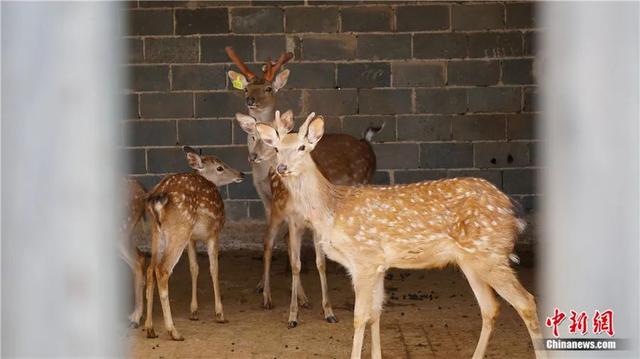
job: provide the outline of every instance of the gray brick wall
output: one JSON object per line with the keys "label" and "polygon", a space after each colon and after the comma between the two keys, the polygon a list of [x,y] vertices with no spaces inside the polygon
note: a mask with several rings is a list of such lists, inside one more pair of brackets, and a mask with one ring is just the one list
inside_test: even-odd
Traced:
{"label": "gray brick wall", "polygon": [[[231,67],[223,48],[229,44],[253,67],[287,49],[296,55],[287,67],[292,71],[289,83],[279,94],[280,109],[292,108],[299,117],[311,110],[327,115],[329,130],[359,136],[369,124],[387,123],[374,146],[378,159],[377,183],[400,183],[459,176],[477,176],[487,179],[518,199],[530,210],[536,203],[535,177],[538,167],[535,156],[538,140],[534,131],[537,112],[535,97],[537,89],[532,70],[538,31],[531,2],[419,2],[413,1],[375,2],[307,1],[188,1],[132,1],[122,8],[129,16],[129,27],[125,41],[129,49],[125,65],[130,75],[123,99],[129,105],[123,125],[123,151],[130,160],[130,172],[150,188],[168,173],[188,170],[179,146],[185,144],[201,147],[205,153],[217,154],[233,166],[248,172],[244,135],[233,119],[234,112],[246,112],[241,93],[231,88],[224,73]],[[231,219],[259,218],[265,215],[249,179],[243,184],[221,189]]]}

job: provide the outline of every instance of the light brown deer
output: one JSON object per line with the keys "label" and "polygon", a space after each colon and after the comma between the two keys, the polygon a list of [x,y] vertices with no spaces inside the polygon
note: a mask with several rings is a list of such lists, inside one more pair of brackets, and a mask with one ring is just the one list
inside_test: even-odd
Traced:
{"label": "light brown deer", "polygon": [[125,212],[127,217],[123,225],[121,237],[119,243],[119,249],[120,255],[123,259],[130,267],[133,273],[134,295],[134,309],[129,318],[131,326],[138,327],[143,313],[143,292],[145,283],[144,272],[145,258],[144,254],[139,251],[134,240],[133,235],[134,230],[143,216],[145,210],[146,192],[143,186],[136,179],[126,178],[127,202],[127,208]]}
{"label": "light brown deer", "polygon": [[[213,287],[216,320],[221,323],[225,322],[219,286],[218,263],[219,234],[224,224],[224,205],[217,187],[234,182],[242,182],[244,175],[213,156],[201,156],[188,146],[184,147],[189,165],[194,169],[196,173],[184,173],[167,176],[151,192],[147,201],[147,210],[153,218],[152,232],[151,263],[147,270],[147,284],[146,288],[147,310],[145,329],[149,338],[157,337],[152,324],[154,280],[154,274],[158,281],[158,290],[161,302],[166,329],[174,340],[184,340],[173,324],[169,302],[168,281],[175,265],[186,247],[188,247],[191,267],[197,265],[195,249],[192,242],[196,240],[206,241]],[[192,267],[192,288],[195,288],[198,273],[197,266],[195,271]],[[192,298],[192,317],[194,311]]]}
{"label": "light brown deer", "polygon": [[[249,160],[252,167],[254,184],[264,204],[268,225],[264,240],[264,265],[263,276],[258,287],[263,289],[263,306],[269,310],[272,306],[270,280],[270,272],[272,253],[275,238],[285,219],[289,226],[289,254],[292,271],[292,292],[288,324],[290,328],[297,326],[298,299],[303,307],[309,304],[299,277],[300,265],[300,249],[303,232],[306,227],[303,220],[295,212],[286,190],[274,172],[275,151],[270,147],[263,144],[255,130],[256,122],[272,123],[274,119],[277,91],[285,85],[289,75],[289,70],[284,70],[276,76],[277,70],[294,55],[283,53],[275,64],[267,60],[262,78],[257,77],[228,46],[227,53],[243,74],[229,71],[229,77],[234,82],[239,81],[245,90],[245,96],[250,115],[236,114],[236,118],[242,128],[248,135]],[[325,175],[334,183],[348,185],[370,183],[375,172],[375,155],[369,143],[372,137],[383,128],[367,128],[362,140],[343,134],[330,134],[325,137],[314,154],[314,158]],[[322,292],[322,303],[325,319],[331,323],[337,322],[329,300],[325,269],[325,257],[315,239],[316,263],[320,277]]]}
{"label": "light brown deer", "polygon": [[[277,172],[292,197],[296,211],[311,223],[327,256],[343,265],[350,272],[355,292],[354,333],[351,358],[360,358],[366,324],[370,324],[372,341],[372,358],[381,358],[380,333],[380,319],[384,298],[384,275],[388,268],[437,268],[456,263],[467,278],[479,304],[482,316],[482,330],[473,358],[483,358],[499,310],[494,290],[515,308],[525,323],[533,342],[541,338],[534,297],[521,285],[509,264],[517,233],[524,228],[524,222],[516,217],[510,199],[489,182],[476,178],[458,178],[390,186],[342,186],[333,184],[324,177],[311,155],[324,134],[324,120],[311,113],[297,133],[289,133],[293,125],[289,117],[281,117],[276,113],[276,129],[266,124],[258,124],[256,128],[264,142],[277,150]],[[545,352],[537,350],[536,355],[541,358]]]}

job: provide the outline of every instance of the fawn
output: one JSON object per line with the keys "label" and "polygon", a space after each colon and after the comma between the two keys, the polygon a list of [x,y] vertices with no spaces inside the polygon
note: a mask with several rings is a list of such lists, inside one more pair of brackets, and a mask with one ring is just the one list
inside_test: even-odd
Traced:
{"label": "fawn", "polygon": [[[360,358],[366,324],[370,324],[372,341],[372,358],[381,358],[380,333],[380,319],[384,298],[384,276],[387,268],[437,268],[456,263],[467,278],[479,304],[482,316],[482,330],[473,358],[483,358],[498,312],[498,303],[494,294],[494,290],[515,308],[525,323],[533,342],[541,337],[534,298],[519,282],[509,263],[517,233],[524,229],[525,222],[515,216],[511,200],[491,183],[479,178],[458,178],[390,186],[343,186],[332,184],[324,176],[310,155],[324,134],[324,120],[311,112],[297,133],[290,133],[293,123],[290,117],[281,116],[276,112],[275,128],[265,124],[257,124],[256,129],[263,141],[277,150],[277,172],[292,197],[296,211],[311,223],[327,256],[343,265],[350,272],[355,292],[354,333],[351,358]],[[536,355],[541,358],[545,353],[537,350]]]}
{"label": "fawn", "polygon": [[126,178],[125,180],[128,193],[127,206],[126,212],[127,217],[122,228],[123,232],[119,242],[119,247],[120,255],[123,259],[130,267],[133,273],[134,295],[135,304],[134,310],[129,317],[130,324],[134,327],[138,327],[143,313],[143,293],[145,282],[144,273],[145,255],[139,251],[134,241],[133,232],[143,216],[145,210],[146,192],[141,183],[134,179]]}
{"label": "fawn", "polygon": [[[263,290],[263,304],[266,309],[271,309],[270,271],[273,243],[284,220],[289,224],[289,254],[292,271],[292,292],[288,324],[290,328],[297,326],[298,298],[303,306],[308,306],[308,301],[299,278],[300,264],[300,247],[305,223],[295,212],[287,192],[274,171],[275,151],[270,147],[262,143],[255,128],[257,122],[271,123],[274,119],[277,92],[286,85],[290,71],[285,69],[276,75],[278,69],[294,56],[290,53],[282,54],[276,64],[267,59],[262,79],[248,69],[232,48],[227,46],[226,50],[230,58],[241,70],[242,74],[229,70],[229,76],[233,83],[239,82],[245,91],[245,98],[249,111],[249,115],[237,113],[236,118],[241,127],[248,135],[249,162],[251,162],[254,184],[263,202],[268,223],[267,231],[264,238],[264,266],[262,279],[258,288]],[[347,185],[370,183],[375,171],[375,155],[370,145],[371,138],[383,128],[370,127],[366,130],[362,141],[349,135],[331,134],[324,137],[313,157],[329,180],[335,183]],[[330,303],[325,271],[325,257],[315,239],[316,263],[319,273],[322,291],[322,303],[325,319],[331,323],[337,322]]]}
{"label": "fawn", "polygon": [[157,337],[152,322],[154,279],[158,280],[158,290],[161,302],[166,329],[174,340],[183,340],[173,323],[170,307],[168,289],[168,281],[173,269],[184,249],[188,246],[190,265],[192,276],[192,318],[196,313],[197,303],[194,311],[195,289],[198,272],[194,240],[206,241],[213,285],[216,320],[221,323],[225,322],[221,300],[218,275],[218,263],[219,235],[224,224],[224,204],[217,187],[234,182],[238,183],[243,180],[244,174],[232,168],[214,156],[201,156],[186,145],[184,149],[190,167],[194,169],[196,173],[183,173],[166,176],[149,194],[146,205],[153,220],[152,231],[151,262],[147,270],[147,284],[146,288],[147,310],[145,329],[149,338]]}

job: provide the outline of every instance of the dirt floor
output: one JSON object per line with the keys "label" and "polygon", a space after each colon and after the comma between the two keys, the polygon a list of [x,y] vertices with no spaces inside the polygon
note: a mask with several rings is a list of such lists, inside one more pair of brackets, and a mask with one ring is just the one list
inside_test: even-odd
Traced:
{"label": "dirt floor", "polygon": [[[125,340],[130,347],[130,356],[137,358],[345,358],[349,356],[351,345],[354,295],[348,277],[339,265],[331,262],[327,269],[331,300],[339,323],[331,324],[324,321],[320,304],[320,287],[312,250],[304,249],[302,282],[313,307],[309,309],[300,309],[298,327],[287,329],[290,278],[285,251],[275,253],[272,275],[274,309],[264,310],[261,305],[262,296],[254,291],[262,270],[261,252],[227,251],[221,253],[221,284],[225,316],[229,323],[219,324],[214,321],[212,288],[206,256],[199,255],[200,273],[198,284],[199,304],[199,321],[189,321],[190,279],[186,254],[178,263],[170,282],[170,298],[175,326],[186,339],[181,342],[172,341],[165,330],[157,294],[154,309],[154,325],[159,338],[147,339],[143,327],[128,330]],[[448,268],[443,270],[419,271],[389,270],[385,285],[388,298],[382,317],[381,330],[383,358],[471,358],[481,329],[480,313],[472,292],[459,270]],[[511,306],[501,300],[501,312],[497,320],[497,328],[490,342],[487,358],[533,358],[533,351],[525,326]],[[533,286],[533,270],[525,264],[516,268],[524,284],[530,291]],[[367,332],[363,358],[370,357],[369,346],[370,338]]]}

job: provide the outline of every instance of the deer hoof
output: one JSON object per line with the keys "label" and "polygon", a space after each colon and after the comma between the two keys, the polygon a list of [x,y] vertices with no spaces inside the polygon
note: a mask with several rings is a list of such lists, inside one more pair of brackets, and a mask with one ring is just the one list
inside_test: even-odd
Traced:
{"label": "deer hoof", "polygon": [[329,316],[325,318],[328,323],[337,323],[338,321],[338,320],[334,315],[330,315],[332,316]]}
{"label": "deer hoof", "polygon": [[153,328],[147,328],[146,330],[147,338],[157,338],[158,336]]}
{"label": "deer hoof", "polygon": [[193,321],[197,321],[199,319],[198,316],[198,311],[193,311],[190,316],[189,319]]}
{"label": "deer hoof", "polygon": [[139,322],[134,321],[130,321],[129,323],[129,327],[132,328],[138,328],[139,326]]}
{"label": "deer hoof", "polygon": [[216,322],[220,324],[228,323],[228,320],[225,320],[223,314],[216,314]]}
{"label": "deer hoof", "polygon": [[182,337],[175,329],[169,332],[169,333],[171,337],[174,341],[184,341],[184,337]]}
{"label": "deer hoof", "polygon": [[297,327],[298,324],[297,321],[289,321],[288,324],[288,328],[291,329]]}
{"label": "deer hoof", "polygon": [[267,300],[269,301],[265,301],[263,304],[264,309],[269,310],[271,310],[273,307],[271,300]]}

